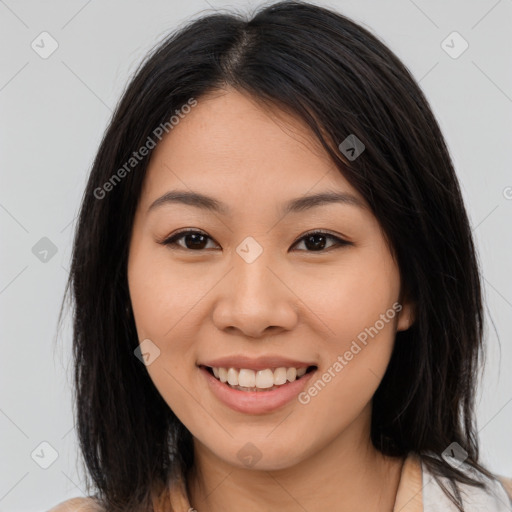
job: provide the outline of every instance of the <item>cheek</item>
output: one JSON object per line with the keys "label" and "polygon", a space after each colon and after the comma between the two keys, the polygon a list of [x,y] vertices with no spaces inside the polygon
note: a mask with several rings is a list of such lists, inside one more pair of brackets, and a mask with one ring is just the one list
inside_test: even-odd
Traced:
{"label": "cheek", "polygon": [[186,328],[194,312],[194,306],[205,293],[198,282],[199,288],[191,285],[189,277],[170,267],[164,252],[145,247],[140,247],[131,251],[128,268],[128,281],[134,316],[139,342],[148,339],[158,347],[159,355],[146,368],[153,383],[170,408],[180,417],[188,417],[197,407],[197,397],[183,391],[190,388],[189,381],[195,368],[194,359],[190,353],[194,347],[187,335]]}
{"label": "cheek", "polygon": [[368,407],[385,373],[391,357],[395,338],[396,308],[381,309],[374,307],[375,315],[371,322],[367,322],[368,313],[362,315],[364,319],[352,315],[348,311],[338,317],[335,327],[337,335],[326,343],[321,368],[298,399],[303,409],[304,418],[314,418],[315,423],[326,426],[322,435],[333,437],[346,428]]}
{"label": "cheek", "polygon": [[354,338],[366,328],[374,325],[393,305],[398,299],[400,290],[398,270],[386,256],[372,251],[369,255],[355,254],[353,258],[347,259],[339,267],[328,273],[317,273],[311,276],[300,278],[303,288],[297,292],[304,302],[322,321],[328,328],[329,337],[335,340],[345,340]]}
{"label": "cheek", "polygon": [[399,294],[399,273],[392,260],[385,252],[369,251],[364,257],[360,254],[320,284],[314,280],[309,280],[313,291],[309,296],[311,301],[308,305],[329,329],[329,334],[324,343],[322,367],[304,401],[310,404],[315,416],[325,414],[327,410],[346,418],[354,417],[370,401],[384,374],[390,359],[394,344],[398,314],[401,309],[397,302]]}
{"label": "cheek", "polygon": [[201,277],[201,271],[191,265],[181,267],[171,264],[165,250],[154,249],[147,244],[130,253],[128,269],[128,281],[134,316],[139,342],[149,338],[160,350],[158,358],[147,369],[153,381],[168,404],[174,408],[188,395],[182,389],[190,387],[187,383],[197,369],[195,365],[197,347],[194,343],[198,327],[204,320],[203,299],[214,285],[216,279]]}
{"label": "cheek", "polygon": [[189,270],[185,272],[175,265],[171,266],[170,259],[164,250],[156,250],[149,248],[142,248],[131,256],[128,271],[128,277],[130,293],[139,338],[148,338],[163,341],[171,335],[172,331],[181,319],[190,313],[212,285],[208,283],[208,279],[194,277],[193,272],[197,274],[199,270]]}

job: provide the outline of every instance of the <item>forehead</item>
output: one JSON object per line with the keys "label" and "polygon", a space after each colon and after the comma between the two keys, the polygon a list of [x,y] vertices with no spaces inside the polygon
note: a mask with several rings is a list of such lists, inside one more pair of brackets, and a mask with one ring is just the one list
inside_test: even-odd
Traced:
{"label": "forehead", "polygon": [[303,121],[278,109],[265,106],[247,94],[229,88],[197,99],[197,105],[181,117],[179,121],[154,149],[145,179],[143,201],[147,207],[157,196],[173,188],[190,189],[223,198],[228,202],[246,201],[282,201],[283,197],[295,198],[317,189],[336,189],[358,195],[331,160],[308,126]]}

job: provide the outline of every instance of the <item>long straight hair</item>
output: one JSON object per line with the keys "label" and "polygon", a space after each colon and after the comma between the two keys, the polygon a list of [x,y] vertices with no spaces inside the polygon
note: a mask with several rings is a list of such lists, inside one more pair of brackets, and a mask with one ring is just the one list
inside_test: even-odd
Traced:
{"label": "long straight hair", "polygon": [[[199,17],[173,33],[151,51],[135,73],[118,104],[98,150],[84,192],[73,244],[71,269],[64,297],[71,291],[73,304],[74,410],[80,447],[88,474],[86,484],[107,510],[151,511],[155,489],[163,490],[173,470],[185,475],[194,463],[192,436],[162,398],[133,351],[139,346],[127,284],[128,250],[133,221],[150,155],[143,159],[106,193],[98,191],[133,155],[173,114],[193,98],[200,103],[202,96],[228,86],[251,95],[264,105],[286,111],[307,124],[341,173],[367,201],[387,237],[399,267],[405,298],[414,304],[415,322],[407,331],[397,332],[390,363],[373,399],[371,438],[375,447],[386,455],[405,457],[411,452],[418,454],[436,477],[447,476],[452,486],[442,488],[459,509],[463,510],[457,483],[485,486],[439,457],[451,443],[458,443],[467,453],[466,462],[490,478],[495,476],[480,464],[474,413],[474,396],[481,362],[483,331],[481,287],[478,263],[469,223],[448,149],[427,101],[411,73],[390,49],[369,31],[339,13],[303,2],[285,1],[262,7],[248,19],[239,13],[217,13]],[[344,157],[338,145],[352,134],[365,144],[365,151],[353,161]]]}

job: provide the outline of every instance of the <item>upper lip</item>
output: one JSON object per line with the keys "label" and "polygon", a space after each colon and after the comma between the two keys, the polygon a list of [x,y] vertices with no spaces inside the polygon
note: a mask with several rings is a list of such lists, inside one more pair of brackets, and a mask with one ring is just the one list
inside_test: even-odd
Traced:
{"label": "upper lip", "polygon": [[240,368],[259,370],[282,367],[291,368],[291,367],[300,368],[312,366],[316,366],[316,364],[312,362],[307,362],[286,358],[276,355],[270,355],[253,358],[241,355],[234,356],[228,356],[198,363],[199,367],[200,365],[218,368]]}

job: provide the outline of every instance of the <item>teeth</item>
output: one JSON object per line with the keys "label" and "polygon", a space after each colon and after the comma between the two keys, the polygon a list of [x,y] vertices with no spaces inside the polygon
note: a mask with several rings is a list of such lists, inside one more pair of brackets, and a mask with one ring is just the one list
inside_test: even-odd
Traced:
{"label": "teeth", "polygon": [[227,370],[224,368],[218,368],[219,377],[220,381],[224,383],[227,382]]}
{"label": "teeth", "polygon": [[307,368],[303,367],[298,369],[293,367],[288,368],[282,367],[271,369],[257,370],[247,369],[225,368],[212,368],[214,376],[223,383],[227,383],[233,387],[267,389],[285,384],[287,381],[292,382],[306,374]]}
{"label": "teeth", "polygon": [[281,368],[277,368],[274,372],[274,383],[277,385],[281,385],[286,383],[287,379],[287,372],[286,368],[282,367]]}
{"label": "teeth", "polygon": [[229,368],[227,372],[227,380],[228,384],[234,386],[238,385],[238,374],[237,370],[233,368]]}
{"label": "teeth", "polygon": [[[272,369],[261,370],[257,371],[256,376],[256,382],[255,387],[265,389],[274,386],[274,375]],[[243,385],[241,382],[239,385]],[[241,369],[241,374],[243,371]]]}
{"label": "teeth", "polygon": [[256,375],[254,371],[249,369],[241,369],[238,375],[238,383],[236,383],[240,386],[247,387],[255,387],[256,385]]}

